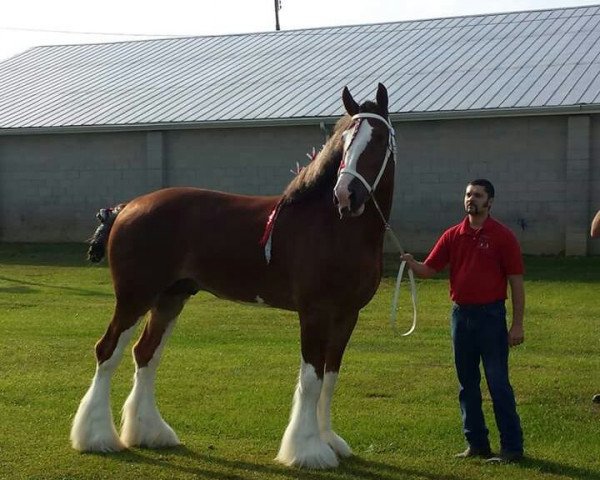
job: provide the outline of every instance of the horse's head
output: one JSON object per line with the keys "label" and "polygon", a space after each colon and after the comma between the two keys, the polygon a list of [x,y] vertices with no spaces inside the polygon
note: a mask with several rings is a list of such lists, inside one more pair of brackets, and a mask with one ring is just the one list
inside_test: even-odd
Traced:
{"label": "horse's head", "polygon": [[357,216],[362,215],[366,203],[377,187],[385,171],[390,157],[395,157],[395,149],[394,130],[388,118],[388,96],[386,88],[380,83],[377,91],[376,102],[366,102],[359,106],[350,93],[347,87],[344,88],[342,96],[345,108],[352,120],[348,128],[342,133],[343,153],[338,172],[338,179],[334,189],[334,201],[338,207],[340,217]]}

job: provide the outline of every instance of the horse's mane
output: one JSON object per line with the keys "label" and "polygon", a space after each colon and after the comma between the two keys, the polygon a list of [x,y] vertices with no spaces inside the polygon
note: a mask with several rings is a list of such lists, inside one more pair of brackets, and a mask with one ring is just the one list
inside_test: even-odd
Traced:
{"label": "horse's mane", "polygon": [[[324,191],[333,187],[337,176],[337,171],[342,158],[342,144],[341,135],[349,126],[352,120],[350,116],[346,114],[337,121],[332,135],[317,156],[309,165],[302,169],[298,175],[290,182],[284,191],[282,198],[282,205],[296,203],[319,195]],[[368,112],[381,114],[376,103],[369,101],[365,101],[359,108],[359,113],[364,113]]]}
{"label": "horse's mane", "polygon": [[349,126],[351,119],[348,115],[344,115],[336,124],[333,133],[322,149],[312,161],[305,167],[300,172],[288,185],[284,191],[282,201],[283,204],[292,204],[315,196],[331,186],[335,180],[342,155],[342,146],[341,135]]}

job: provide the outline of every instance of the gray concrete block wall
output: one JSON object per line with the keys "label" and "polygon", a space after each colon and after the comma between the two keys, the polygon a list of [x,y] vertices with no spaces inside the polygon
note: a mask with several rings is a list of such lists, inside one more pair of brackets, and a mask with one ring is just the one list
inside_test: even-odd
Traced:
{"label": "gray concrete block wall", "polygon": [[0,137],[0,220],[2,241],[14,242],[23,241],[85,241],[92,233],[96,225],[95,214],[99,208],[109,206],[146,191],[147,171],[145,148],[145,133],[85,134]]}
{"label": "gray concrete block wall", "polygon": [[319,150],[325,139],[323,131],[316,125],[304,127],[279,127],[251,128],[231,130],[219,129],[168,132],[166,156],[168,185],[173,186],[194,186],[234,193],[261,195],[276,195],[281,193],[294,176],[290,171],[296,168],[296,161],[302,166],[308,163],[307,153],[314,147]]}
{"label": "gray concrete block wall", "polygon": [[591,189],[590,172],[590,116],[572,116],[567,119],[568,136],[566,162],[565,199],[565,228],[566,232],[565,249],[567,255],[585,255],[587,251],[588,237],[588,221],[590,214],[589,206]]}
{"label": "gray concrete block wall", "polygon": [[[193,186],[245,194],[274,195],[281,193],[294,176],[289,170],[307,163],[306,153],[324,143],[324,133],[318,125],[287,127],[266,127],[52,135],[0,136],[0,240],[5,241],[84,241],[97,225],[94,216],[98,209],[119,203],[164,186]],[[406,249],[415,252],[427,252],[444,229],[459,222],[463,216],[462,200],[466,183],[474,178],[487,177],[496,185],[497,193],[492,214],[516,232],[525,253],[555,254],[566,251],[568,219],[576,217],[587,229],[576,226],[574,232],[582,238],[578,248],[585,243],[591,253],[600,254],[600,244],[585,238],[590,220],[582,210],[595,211],[600,207],[600,120],[593,116],[589,122],[589,157],[577,154],[585,150],[585,120],[563,116],[532,117],[406,122],[397,122],[398,156],[395,197],[391,221]],[[588,179],[587,200],[578,195],[576,185]]]}
{"label": "gray concrete block wall", "polygon": [[[591,133],[590,160],[590,212],[587,220],[588,232],[591,221],[596,212],[600,209],[600,116],[592,116],[590,129]],[[600,239],[588,239],[588,250],[591,255],[600,255]]]}
{"label": "gray concrete block wall", "polygon": [[487,178],[496,186],[496,197],[492,210],[494,216],[512,229],[520,240],[524,251],[528,253],[557,253],[564,249],[564,214],[565,164],[567,132],[564,117],[524,117],[489,119],[454,120],[396,124],[398,143],[398,162],[396,174],[396,199],[392,214],[392,223],[401,233],[407,249],[427,253],[442,231],[463,219],[463,195],[467,183],[474,178]]}

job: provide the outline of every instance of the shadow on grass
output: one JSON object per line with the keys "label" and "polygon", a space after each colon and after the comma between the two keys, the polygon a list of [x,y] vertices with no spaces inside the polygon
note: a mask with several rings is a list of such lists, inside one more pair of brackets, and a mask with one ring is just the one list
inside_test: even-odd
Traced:
{"label": "shadow on grass", "polygon": [[[88,245],[84,243],[0,243],[0,264],[13,265],[43,265],[70,266],[90,268],[103,268],[107,265],[104,261],[100,266],[93,266],[86,260]],[[600,281],[600,256],[579,257],[551,256],[540,256],[524,255],[526,281],[568,281],[589,283]],[[400,260],[398,252],[386,252],[384,256],[384,277],[396,277]],[[424,260],[427,254],[412,252],[418,260]],[[447,270],[437,275],[436,278],[443,279],[448,278]]]}
{"label": "shadow on grass", "polygon": [[[231,460],[209,453],[200,453],[183,446],[161,450],[150,450],[136,449],[114,454],[91,453],[87,455],[107,457],[121,462],[143,464],[176,472],[193,475],[199,478],[222,480],[247,480],[261,474],[285,477],[292,479],[312,479],[316,480],[337,479],[372,480],[394,480],[410,476],[432,480],[478,480],[479,477],[468,477],[463,473],[455,475],[424,471],[419,469],[398,466],[364,459],[356,456],[341,460],[339,468],[331,470],[318,470],[290,468],[276,464],[268,465],[245,461]],[[531,470],[543,474],[555,474],[577,480],[599,480],[600,472],[594,470],[527,456],[521,463],[511,465],[511,469]],[[177,464],[172,457],[178,457],[189,460],[194,466]],[[505,466],[499,465],[493,468],[505,468]]]}
{"label": "shadow on grass", "polygon": [[564,476],[572,479],[591,480],[596,480],[600,479],[600,471],[596,471],[542,459],[538,459],[527,456],[518,464],[521,468],[534,470],[544,474],[554,474]]}
{"label": "shadow on grass", "polygon": [[78,295],[85,296],[112,297],[113,293],[107,293],[94,290],[58,285],[53,285],[45,283],[19,280],[17,279],[4,276],[0,276],[0,281],[8,282],[16,285],[0,288],[0,292],[13,293],[36,293],[40,290],[38,289],[31,288],[31,286],[47,288],[47,289],[58,290],[67,292],[71,292]]}
{"label": "shadow on grass", "polygon": [[[37,293],[39,289],[30,288],[32,287],[22,286],[18,286],[14,285],[16,286],[0,287],[0,293],[9,293],[24,294]],[[1,276],[0,280],[2,280]]]}
{"label": "shadow on grass", "polygon": [[45,243],[41,244],[33,243],[0,243],[0,264],[14,265],[77,266],[86,267],[91,265],[86,261],[88,244],[80,243]]}
{"label": "shadow on grass", "polygon": [[198,466],[187,466],[179,465],[168,459],[156,458],[156,452],[133,450],[114,455],[115,460],[131,463],[140,463],[209,479],[246,480],[260,474],[267,475],[276,475],[293,479],[312,479],[316,480],[335,479],[378,480],[392,480],[409,476],[416,476],[420,478],[434,480],[477,480],[463,475],[447,475],[408,468],[363,459],[359,457],[354,457],[340,461],[340,465],[337,469],[325,470],[300,469],[281,466],[277,464],[269,465],[244,461],[229,460],[212,454],[198,453],[183,446],[167,449],[161,451],[164,456],[176,456],[192,460]]}

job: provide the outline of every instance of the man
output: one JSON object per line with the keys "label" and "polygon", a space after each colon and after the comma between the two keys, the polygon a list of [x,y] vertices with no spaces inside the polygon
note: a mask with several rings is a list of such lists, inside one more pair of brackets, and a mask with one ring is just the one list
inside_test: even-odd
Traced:
{"label": "man", "polygon": [[[523,437],[513,391],[509,381],[508,366],[508,349],[524,342],[523,319],[525,298],[523,280],[523,264],[520,248],[515,236],[509,229],[491,217],[490,212],[495,193],[493,185],[486,179],[477,179],[468,184],[464,198],[465,220],[444,232],[424,262],[418,262],[408,253],[402,257],[418,277],[429,278],[450,264],[450,294],[452,301],[452,336],[456,371],[460,386],[459,397],[464,433],[469,447],[456,457],[485,457],[490,462],[508,463],[521,460],[523,456]],[[482,362],[493,405],[495,418],[500,434],[501,453],[493,458],[482,408],[480,362]],[[513,319],[511,327],[507,331],[505,302],[508,283],[511,289]]]}

